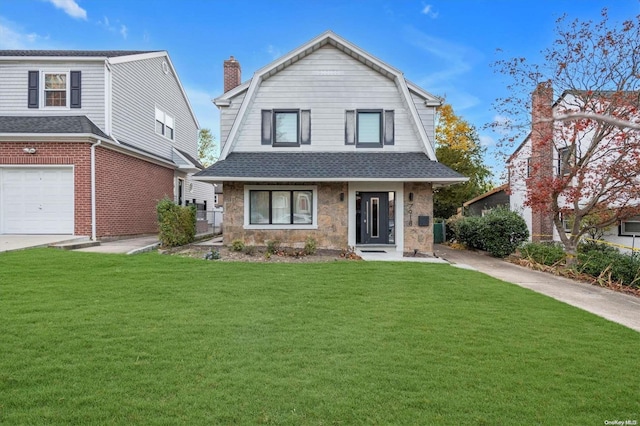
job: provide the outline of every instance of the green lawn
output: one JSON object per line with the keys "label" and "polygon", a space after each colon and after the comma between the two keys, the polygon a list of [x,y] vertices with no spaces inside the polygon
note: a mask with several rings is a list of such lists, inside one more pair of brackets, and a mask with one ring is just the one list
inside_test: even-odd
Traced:
{"label": "green lawn", "polygon": [[0,254],[0,424],[531,424],[604,424],[604,420],[640,420],[640,333],[518,287],[474,272],[438,264],[351,262],[312,264],[272,264],[212,262],[149,253],[135,256],[64,252],[49,248]]}

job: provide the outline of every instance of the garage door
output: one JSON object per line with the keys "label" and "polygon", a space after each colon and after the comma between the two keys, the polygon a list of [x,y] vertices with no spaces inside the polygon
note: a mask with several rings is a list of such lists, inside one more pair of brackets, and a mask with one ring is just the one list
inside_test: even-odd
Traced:
{"label": "garage door", "polygon": [[62,168],[28,168],[0,168],[0,233],[11,234],[73,234],[74,228],[74,196],[73,169],[68,167]]}

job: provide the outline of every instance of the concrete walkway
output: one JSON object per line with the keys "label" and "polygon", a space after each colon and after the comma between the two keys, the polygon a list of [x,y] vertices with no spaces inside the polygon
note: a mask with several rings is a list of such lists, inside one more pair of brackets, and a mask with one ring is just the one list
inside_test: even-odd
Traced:
{"label": "concrete walkway", "polygon": [[464,250],[455,250],[443,245],[435,245],[435,254],[448,261],[454,266],[478,271],[507,282],[513,283],[579,308],[614,322],[621,324],[634,330],[640,332],[640,298],[584,283],[579,282],[539,271],[535,271],[495,258],[483,253]]}
{"label": "concrete walkway", "polygon": [[87,252],[110,253],[135,254],[150,251],[156,248],[160,245],[157,235],[150,236],[146,236],[129,239],[124,239],[111,241],[101,242],[99,246],[83,248],[74,251]]}
{"label": "concrete walkway", "polygon": [[29,248],[46,247],[55,243],[69,242],[89,239],[87,237],[68,235],[8,235],[0,234],[0,252],[20,250]]}

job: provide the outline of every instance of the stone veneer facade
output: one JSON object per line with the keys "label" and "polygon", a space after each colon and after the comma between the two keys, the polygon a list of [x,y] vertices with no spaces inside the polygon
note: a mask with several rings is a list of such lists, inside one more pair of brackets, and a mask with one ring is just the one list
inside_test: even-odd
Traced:
{"label": "stone veneer facade", "polygon": [[[433,197],[432,184],[427,182],[404,182],[404,249],[405,253],[412,253],[415,249],[422,253],[433,254]],[[429,216],[429,226],[418,226],[418,216]],[[413,193],[413,201],[409,200],[409,193]]]}
{"label": "stone veneer facade", "polygon": [[[268,230],[244,229],[244,185],[260,185],[256,182],[224,182],[224,207],[225,215],[223,239],[225,245],[229,245],[235,240],[241,240],[248,245],[264,246],[269,241],[279,240],[284,246],[302,247],[307,237],[311,237],[315,239],[319,248],[332,249],[342,249],[348,247],[348,183],[305,183],[305,185],[316,185],[318,190],[318,229],[308,230]],[[415,249],[423,253],[433,253],[433,198],[432,185],[428,183],[404,183],[404,251],[412,253]],[[418,215],[430,216],[429,226],[424,227],[418,226]],[[340,202],[340,193],[345,193],[345,199]],[[409,192],[414,194],[413,201],[409,201]],[[295,184],[283,182],[278,184],[295,186]]]}

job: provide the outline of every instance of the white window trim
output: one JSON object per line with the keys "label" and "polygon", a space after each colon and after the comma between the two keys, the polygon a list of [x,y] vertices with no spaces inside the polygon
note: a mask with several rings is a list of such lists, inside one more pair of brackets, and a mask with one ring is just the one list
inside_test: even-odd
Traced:
{"label": "white window trim", "polygon": [[[154,123],[153,121],[154,128],[154,132],[159,135],[171,141],[175,141],[175,117],[167,113],[161,109],[156,106],[155,108]],[[156,121],[160,121],[163,125],[164,133],[159,133],[156,128]],[[166,135],[167,133],[166,129],[167,127],[171,128],[173,132],[173,138],[170,138]],[[169,127],[169,121],[172,124]]]}
{"label": "white window trim", "polygon": [[[70,110],[70,70],[50,69],[44,69],[40,70],[39,81],[39,105],[41,109],[62,110]],[[46,74],[66,74],[66,106],[46,106],[46,102],[45,77]]]}
{"label": "white window trim", "polygon": [[625,229],[626,222],[627,223],[631,222],[635,223],[639,223],[640,221],[640,216],[636,217],[630,218],[629,219],[621,221],[620,226],[620,236],[627,237],[640,236],[640,232],[635,234],[631,232],[627,232]]}
{"label": "white window trim", "polygon": [[[245,185],[244,190],[244,224],[243,228],[249,230],[290,230],[301,229],[305,230],[318,229],[318,193],[316,185]],[[286,224],[282,225],[262,224],[250,224],[250,190],[293,191],[312,191],[313,199],[312,224]]]}

